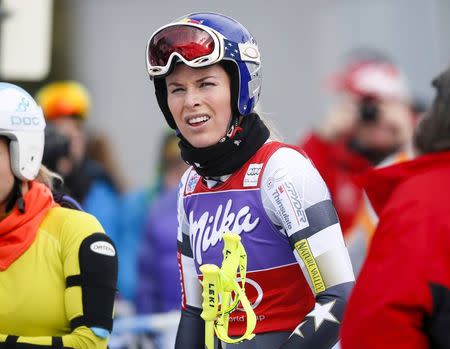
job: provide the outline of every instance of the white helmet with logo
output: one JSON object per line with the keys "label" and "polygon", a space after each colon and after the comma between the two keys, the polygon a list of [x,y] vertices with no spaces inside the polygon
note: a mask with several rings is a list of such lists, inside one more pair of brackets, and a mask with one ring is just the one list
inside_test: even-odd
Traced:
{"label": "white helmet with logo", "polygon": [[45,121],[43,113],[41,109],[27,92],[18,86],[8,83],[0,82],[0,135],[10,139],[10,154],[12,171],[17,178],[21,180],[33,180],[38,174],[42,159],[44,147],[44,137]]}

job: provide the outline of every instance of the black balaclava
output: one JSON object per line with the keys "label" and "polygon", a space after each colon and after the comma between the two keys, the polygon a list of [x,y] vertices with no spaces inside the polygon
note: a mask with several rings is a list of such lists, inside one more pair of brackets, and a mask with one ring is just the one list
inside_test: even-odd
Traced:
{"label": "black balaclava", "polygon": [[255,112],[243,117],[241,123],[237,126],[232,125],[226,136],[217,143],[211,146],[204,148],[195,148],[180,134],[180,140],[179,144],[182,158],[189,164],[195,167],[196,171],[202,176],[211,177],[221,176],[233,173],[246,163],[266,141],[271,133]]}

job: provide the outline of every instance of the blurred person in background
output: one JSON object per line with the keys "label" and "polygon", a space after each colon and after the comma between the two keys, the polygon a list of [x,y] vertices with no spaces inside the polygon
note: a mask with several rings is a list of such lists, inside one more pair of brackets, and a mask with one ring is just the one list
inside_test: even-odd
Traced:
{"label": "blurred person in background", "polygon": [[87,140],[86,121],[88,117],[91,103],[89,94],[85,87],[74,81],[59,81],[49,83],[41,88],[36,95],[37,103],[41,105],[48,124],[54,126],[58,132],[65,136],[69,141],[69,156],[55,165],[54,170],[64,178],[64,189],[80,203],[84,210],[96,216],[114,242],[118,239],[118,228],[120,215],[119,208],[120,187],[113,178],[100,163],[88,157],[86,152]]}
{"label": "blurred person in background", "polygon": [[301,146],[311,159],[329,187],[332,196],[355,269],[357,270],[365,254],[368,232],[360,233],[366,228],[361,222],[365,213],[361,213],[363,205],[363,192],[356,182],[355,177],[372,167],[377,165],[389,156],[399,151],[410,141],[415,124],[415,119],[411,107],[409,94],[406,82],[398,67],[383,57],[369,56],[362,58],[353,58],[340,73],[336,74],[331,80],[331,88],[338,93],[338,100],[332,107],[321,127],[303,139]]}
{"label": "blurred person in background", "polygon": [[178,143],[178,138],[173,131],[165,135],[160,150],[160,176],[161,186],[157,193],[155,193],[147,211],[143,236],[139,246],[138,285],[136,302],[138,313],[144,314],[148,313],[165,312],[179,308],[181,300],[177,260],[173,258],[177,251],[175,236],[170,235],[171,231],[175,232],[177,228],[177,190],[182,174],[186,171],[188,166],[181,158]]}
{"label": "blurred person in background", "polygon": [[76,349],[93,348],[106,349],[113,322],[113,304],[116,290],[117,272],[117,255],[112,241],[104,232],[103,228],[95,217],[84,212],[63,207],[56,203],[51,191],[53,182],[58,176],[41,165],[44,148],[44,137],[45,119],[41,109],[27,92],[15,85],[1,82],[0,89],[0,348],[72,348]]}
{"label": "blurred person in background", "polygon": [[432,81],[437,93],[431,108],[420,122],[414,136],[415,159],[391,166],[372,170],[362,177],[362,182],[369,198],[379,217],[379,223],[374,235],[368,255],[352,294],[346,311],[342,329],[342,349],[363,348],[392,348],[401,349],[450,348],[450,205],[446,200],[450,194],[450,68]]}
{"label": "blurred person in background", "polygon": [[[143,237],[139,244],[138,283],[136,300],[137,312],[141,314],[161,313],[178,310],[181,303],[181,291],[177,260],[173,257],[177,255],[176,233],[178,224],[177,213],[178,185],[183,174],[189,166],[181,159],[177,135],[173,131],[165,134],[160,150],[160,175],[161,187],[155,194],[147,212],[146,222]],[[164,342],[167,348],[173,348],[175,342],[176,326],[171,338],[166,338]]]}
{"label": "blurred person in background", "polygon": [[[366,195],[363,190],[363,199],[353,221],[351,227],[347,230],[346,241],[352,261],[352,263],[355,274],[359,273],[367,253],[374,232],[378,223],[378,217]],[[399,148],[399,150],[388,156],[374,167],[378,168],[383,167],[403,162],[414,158],[412,139]],[[424,99],[415,98],[412,102],[411,109],[412,107],[413,122],[415,127],[420,119],[424,114],[428,106]],[[355,180],[358,181],[358,176],[354,176]]]}
{"label": "blurred person in background", "polygon": [[[354,277],[337,216],[326,185],[310,161],[298,148],[270,139],[270,131],[254,109],[261,91],[261,63],[258,45],[248,30],[234,19],[221,14],[205,12],[190,14],[160,28],[150,37],[147,47],[147,70],[154,84],[157,101],[169,126],[177,131],[182,158],[191,165],[182,177],[178,201],[178,260],[180,268],[182,292],[182,308],[175,348],[205,348],[205,322],[202,316],[202,290],[200,265],[209,264],[220,265],[223,259],[223,233],[229,231],[239,234],[248,257],[246,291],[257,317],[255,335],[251,340],[232,344],[226,343],[226,348],[252,349],[297,348],[332,348],[337,341],[340,321]],[[229,330],[231,336],[242,336],[246,331],[247,312],[237,307],[230,315]]]}
{"label": "blurred person in background", "polygon": [[70,159],[70,142],[69,138],[58,130],[55,125],[47,124],[45,130],[45,144],[43,157],[42,161],[45,166],[52,171],[59,173],[69,173],[72,169],[72,162]]}
{"label": "blurred person in background", "polygon": [[112,182],[120,193],[125,192],[125,181],[120,167],[118,163],[116,154],[112,151],[113,149],[110,139],[106,133],[96,130],[89,130],[87,137],[86,153],[86,157],[100,164],[101,166],[110,177]]}
{"label": "blurred person in background", "polygon": [[[118,242],[121,264],[119,271],[119,280],[120,296],[116,302],[116,316],[144,315],[178,309],[180,302],[180,291],[178,267],[176,260],[176,239],[170,232],[176,232],[177,224],[177,203],[176,196],[171,203],[171,194],[176,194],[176,189],[182,174],[187,165],[181,160],[178,145],[178,139],[172,129],[164,134],[160,147],[158,165],[155,179],[148,187],[124,193],[121,199],[121,211],[128,213],[121,216],[120,225],[121,234]],[[157,344],[158,336],[154,333],[148,333],[140,336],[130,333],[119,337],[120,342],[131,348],[137,347],[152,348]],[[152,283],[160,279],[168,278],[161,285]],[[158,344],[169,342],[174,343],[169,338],[163,338]],[[153,211],[162,208],[155,218]],[[168,271],[163,275],[159,275],[163,270]],[[156,245],[159,241],[167,243],[163,244]],[[170,306],[175,300],[176,306]]]}
{"label": "blurred person in background", "polygon": [[[66,173],[72,168],[72,164],[70,157],[69,139],[63,134],[58,131],[54,125],[46,125],[45,132],[45,144],[42,162],[50,171],[57,172]],[[80,204],[63,189],[64,184],[62,177],[58,176],[53,184],[52,193],[55,201],[62,206],[79,210],[83,210]]]}
{"label": "blurred person in background", "polygon": [[154,199],[158,197],[167,190],[167,184],[172,184],[172,181],[179,181],[181,176],[176,178],[171,177],[172,170],[168,175],[167,170],[171,169],[170,165],[174,162],[174,157],[177,153],[173,146],[179,147],[173,141],[177,137],[170,131],[165,134],[160,148],[158,166],[155,179],[148,187],[124,193],[121,199],[121,211],[128,213],[121,216],[120,226],[121,236],[119,237],[120,241],[121,256],[125,256],[122,263],[119,272],[119,285],[122,285],[121,290],[121,299],[127,302],[128,312],[131,314],[135,312],[136,303],[143,302],[142,293],[137,293],[138,281],[138,261],[139,251],[142,247],[146,226],[151,224],[148,220],[149,209]]}

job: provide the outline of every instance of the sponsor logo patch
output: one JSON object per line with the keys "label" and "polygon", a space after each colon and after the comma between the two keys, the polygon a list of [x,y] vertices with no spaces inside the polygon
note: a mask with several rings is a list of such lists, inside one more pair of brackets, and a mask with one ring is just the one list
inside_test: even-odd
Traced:
{"label": "sponsor logo patch", "polygon": [[98,241],[91,244],[90,247],[91,250],[96,253],[108,256],[115,256],[116,252],[113,246],[113,245],[108,242],[104,241]]}
{"label": "sponsor logo patch", "polygon": [[312,283],[312,285],[316,294],[326,290],[325,284],[322,277],[309,245],[306,239],[301,240],[296,242],[294,246],[298,254],[304,263],[306,267]]}
{"label": "sponsor logo patch", "polygon": [[281,218],[282,222],[288,233],[294,233],[303,229],[309,226],[309,223],[307,219],[306,213],[300,200],[300,197],[293,183],[287,179],[282,181],[271,182],[270,187],[272,188],[269,196],[277,211],[279,217]]}
{"label": "sponsor logo patch", "polygon": [[186,194],[190,194],[190,193],[194,192],[196,186],[200,178],[200,176],[193,170],[192,170],[189,175],[187,182],[186,189]]}
{"label": "sponsor logo patch", "polygon": [[259,177],[262,169],[263,165],[262,163],[258,164],[250,164],[249,166],[246,174],[243,181],[243,185],[244,187],[257,186]]}
{"label": "sponsor logo patch", "polygon": [[302,228],[309,226],[305,210],[304,211],[303,206],[301,203],[300,198],[296,189],[293,183],[287,180],[284,184],[285,187],[291,200],[292,205],[293,205],[296,216],[296,219],[299,225],[304,225],[304,227]]}
{"label": "sponsor logo patch", "polygon": [[217,245],[222,239],[223,232],[231,231],[237,234],[248,233],[252,232],[257,226],[260,220],[259,217],[253,217],[249,206],[244,206],[238,209],[233,208],[233,200],[229,199],[225,204],[220,204],[215,210],[206,211],[197,219],[194,218],[194,213],[192,210],[188,215],[190,234],[193,238],[193,251],[194,257],[199,264],[203,263],[202,253],[206,252],[212,247]]}

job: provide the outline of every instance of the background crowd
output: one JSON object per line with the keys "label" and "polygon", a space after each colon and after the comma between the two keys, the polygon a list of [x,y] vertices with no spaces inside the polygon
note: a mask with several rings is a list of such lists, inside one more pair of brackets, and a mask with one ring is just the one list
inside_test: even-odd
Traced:
{"label": "background crowd", "polygon": [[[128,316],[139,314],[163,313],[179,309],[180,293],[175,239],[177,230],[176,208],[178,183],[187,166],[181,159],[176,134],[169,129],[160,136],[159,158],[154,181],[144,188],[130,191],[125,190],[121,181],[123,169],[118,166],[108,139],[103,134],[92,134],[85,124],[87,118],[94,117],[89,112],[92,101],[88,90],[77,81],[57,81],[44,85],[37,93],[37,101],[42,106],[47,122],[44,164],[63,176],[64,181],[60,190],[68,193],[78,200],[86,211],[96,215],[116,244],[120,255],[119,283],[116,316]],[[410,94],[406,77],[396,64],[380,53],[371,51],[357,51],[331,79],[326,91],[336,95],[336,101],[324,117],[321,126],[298,140],[297,144],[306,151],[325,180],[332,195],[356,273],[361,268],[378,219],[359,184],[358,177],[371,168],[402,162],[413,157],[411,141],[414,129],[426,107],[421,100],[415,100]],[[126,341],[128,346],[145,343],[151,347],[156,335],[150,331],[146,335]]]}
{"label": "background crowd", "polygon": [[[177,219],[177,190],[180,178],[188,166],[181,158],[177,136],[173,130],[163,129],[160,115],[138,115],[138,117],[155,120],[158,125],[152,134],[153,148],[149,149],[147,144],[126,150],[117,148],[131,138],[130,143],[136,142],[133,132],[108,132],[107,116],[96,114],[96,96],[105,92],[96,90],[97,85],[77,72],[81,63],[77,63],[74,70],[63,70],[56,60],[55,66],[46,77],[32,83],[18,79],[18,84],[33,91],[37,103],[42,107],[47,124],[43,164],[63,177],[58,191],[69,194],[80,203],[83,209],[97,217],[108,235],[115,243],[119,257],[118,294],[116,302],[116,319],[167,313],[179,310],[181,299],[176,251]],[[435,111],[440,106],[432,103],[432,93],[424,82],[412,79],[406,72],[413,64],[401,64],[392,56],[389,47],[349,47],[348,42],[340,52],[342,57],[332,73],[321,71],[320,79],[310,80],[309,85],[321,87],[322,100],[314,100],[316,115],[309,124],[302,120],[302,110],[292,98],[288,104],[299,125],[290,122],[289,142],[302,148],[311,159],[328,186],[340,221],[355,273],[359,273],[366,259],[379,220],[378,211],[372,204],[363,188],[368,171],[411,160],[418,155],[413,150],[413,139],[419,123],[430,108]],[[161,344],[159,327],[137,322],[124,335],[122,331],[110,345],[123,348],[152,348],[169,344]],[[118,118],[133,120],[127,127],[141,131],[139,122],[135,123],[137,111],[120,109],[120,96],[110,101],[118,107]],[[72,4],[55,4],[55,26],[62,28],[61,17]],[[276,126],[283,115],[266,111],[263,96],[261,114]],[[131,160],[124,160],[124,151],[144,167],[130,168]],[[433,68],[433,74],[424,74],[428,82],[444,68],[436,64]],[[441,94],[449,77],[444,75],[436,85]],[[57,43],[54,57],[60,57],[61,45]],[[429,126],[415,141],[420,143],[424,132],[436,130]],[[114,87],[128,90],[137,88],[123,85]],[[368,190],[370,195],[376,183],[372,182]],[[168,326],[169,337],[173,336],[173,328]],[[282,53],[284,61],[289,59],[289,54]],[[146,35],[139,39],[140,44],[144,43]],[[146,94],[150,89],[146,86],[142,88]],[[447,13],[450,17],[450,9],[444,4]],[[266,64],[272,69],[274,61]],[[365,43],[364,38],[354,43]],[[367,38],[369,45],[375,41]],[[377,248],[384,245],[378,241]],[[299,62],[303,57],[294,57]],[[421,149],[424,154],[430,149]],[[398,25],[404,24],[399,18]],[[375,176],[373,180],[382,180]]]}

